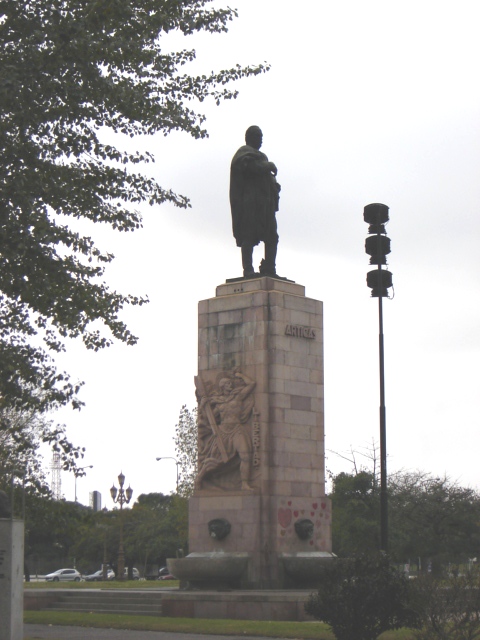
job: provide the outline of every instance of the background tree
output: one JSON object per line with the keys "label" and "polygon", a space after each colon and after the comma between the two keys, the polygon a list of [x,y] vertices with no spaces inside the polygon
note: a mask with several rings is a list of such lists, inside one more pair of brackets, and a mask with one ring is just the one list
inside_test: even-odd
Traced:
{"label": "background tree", "polygon": [[[480,496],[474,489],[461,487],[447,477],[439,478],[421,471],[411,472],[402,471],[390,475],[388,487],[389,497],[389,553],[399,564],[419,560],[424,569],[432,562],[434,569],[448,562],[459,563],[480,555]],[[333,510],[332,527],[333,550],[338,556],[347,557],[363,551],[379,549],[379,488],[374,474],[366,470],[351,474],[343,473],[333,476],[331,497]]]}
{"label": "background tree", "polygon": [[76,503],[27,494],[26,499],[26,515],[25,556],[30,572],[43,574],[65,566],[72,566],[76,563],[82,571],[83,567],[76,555],[76,543],[79,532],[87,521],[91,518],[92,510]]}
{"label": "background tree", "polygon": [[333,552],[342,558],[368,551],[375,551],[379,549],[380,541],[379,521],[380,495],[374,474],[363,470],[354,474],[340,473],[332,478],[332,490],[331,494],[333,515],[332,522],[332,532]]}
{"label": "background tree", "polygon": [[389,482],[391,547],[396,556],[404,561],[410,558],[422,557],[422,563],[425,568],[428,561],[432,561],[434,572],[443,564],[450,562],[456,563],[467,562],[468,558],[480,556],[480,495],[473,489],[461,486],[447,477],[434,477],[427,473],[418,471],[393,474]]}
{"label": "background tree", "polygon": [[[167,557],[175,557],[179,548],[187,549],[188,531],[187,500],[177,495],[165,495],[161,493],[140,494],[132,508],[122,509],[124,537],[125,566],[130,567],[136,566],[142,573],[148,573],[149,565],[164,565]],[[94,513],[89,510],[91,516],[86,516],[78,526],[73,550],[77,559],[77,564],[84,571],[93,571],[99,569],[105,556],[108,564],[116,570],[119,543],[120,521],[120,509],[115,509],[111,511]]]}
{"label": "background tree", "polygon": [[197,411],[196,407],[191,411],[184,404],[181,409],[178,422],[175,427],[175,437],[174,437],[176,457],[178,462],[179,472],[179,483],[178,492],[181,496],[188,497],[193,493],[194,485],[197,472],[198,444]]}
{"label": "background tree", "polygon": [[0,489],[6,490],[13,475],[25,482],[25,491],[30,492],[36,492],[45,496],[48,492],[47,481],[42,465],[42,457],[38,451],[40,444],[48,444],[56,452],[60,453],[63,470],[69,470],[74,468],[77,460],[83,457],[84,448],[73,446],[66,436],[66,430],[65,426],[56,425],[34,410],[17,411],[11,408],[0,408]]}
{"label": "background tree", "polygon": [[155,180],[144,175],[139,167],[155,160],[150,153],[123,150],[111,144],[112,132],[132,137],[181,130],[198,139],[206,136],[202,115],[185,105],[211,98],[217,103],[237,94],[226,86],[232,81],[264,71],[264,66],[241,67],[195,76],[181,69],[194,59],[196,52],[184,50],[169,53],[163,43],[165,36],[175,31],[187,36],[199,31],[224,32],[236,13],[231,9],[208,9],[211,0],[65,0],[0,0],[0,395],[4,406],[45,410],[68,404],[79,408],[79,385],[57,370],[52,355],[65,349],[65,338],[80,338],[87,348],[96,350],[108,346],[114,338],[133,345],[136,340],[119,316],[125,304],[143,305],[147,298],[117,293],[103,282],[104,269],[114,256],[97,248],[90,237],[81,233],[77,221],[103,222],[120,231],[133,231],[142,225],[138,204],[158,205],[168,201],[179,207],[189,207],[188,199],[160,186]]}
{"label": "background tree", "polygon": [[[100,568],[105,559],[107,565],[116,569],[119,541],[119,510],[93,512],[88,508],[88,514],[77,527],[75,538],[74,552],[77,562],[83,573],[92,573]],[[130,509],[124,509],[127,516]]]}

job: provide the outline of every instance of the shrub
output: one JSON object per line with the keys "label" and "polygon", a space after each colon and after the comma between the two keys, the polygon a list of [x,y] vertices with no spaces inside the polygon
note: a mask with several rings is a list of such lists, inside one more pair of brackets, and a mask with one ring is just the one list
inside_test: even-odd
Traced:
{"label": "shrub", "polygon": [[418,616],[411,602],[410,585],[407,577],[393,566],[385,554],[365,554],[349,559],[338,559],[328,564],[322,570],[317,593],[311,595],[305,606],[306,612],[331,626],[337,640],[374,640],[385,631],[406,626],[414,627],[417,623]]}
{"label": "shrub", "polygon": [[413,586],[416,610],[421,621],[421,629],[415,632],[415,637],[419,640],[480,640],[480,575],[477,569],[462,574],[457,571],[451,572],[447,575],[436,577],[430,575],[420,576]]}

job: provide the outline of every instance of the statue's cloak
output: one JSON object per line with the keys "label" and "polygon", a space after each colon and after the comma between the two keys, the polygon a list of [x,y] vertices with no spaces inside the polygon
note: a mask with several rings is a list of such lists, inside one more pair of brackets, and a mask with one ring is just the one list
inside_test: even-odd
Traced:
{"label": "statue's cloak", "polygon": [[237,246],[247,245],[256,246],[260,241],[269,242],[278,239],[275,213],[278,209],[280,185],[276,181],[275,176],[264,166],[268,161],[267,156],[262,152],[248,145],[244,145],[237,151],[232,160],[230,178],[230,198],[233,234],[236,240]]}

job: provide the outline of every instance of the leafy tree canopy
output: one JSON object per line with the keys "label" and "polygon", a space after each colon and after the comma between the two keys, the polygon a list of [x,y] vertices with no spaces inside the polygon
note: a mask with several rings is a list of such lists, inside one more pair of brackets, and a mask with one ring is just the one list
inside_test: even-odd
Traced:
{"label": "leafy tree canopy", "polygon": [[391,496],[390,503],[391,540],[397,555],[402,559],[419,557],[431,559],[436,565],[451,562],[466,562],[468,558],[478,556],[480,549],[480,495],[471,488],[461,486],[446,476],[436,477],[424,472],[416,471],[392,475],[389,490]]}
{"label": "leafy tree canopy", "polygon": [[98,249],[91,238],[76,231],[75,220],[102,222],[119,231],[133,231],[142,225],[138,204],[158,205],[168,201],[179,207],[189,207],[188,199],[165,188],[141,172],[141,166],[154,160],[150,152],[126,152],[106,142],[105,132],[121,133],[131,137],[182,130],[197,138],[205,137],[204,117],[186,104],[212,98],[216,103],[237,96],[227,85],[232,81],[266,71],[265,65],[239,67],[195,77],[182,69],[195,58],[195,51],[183,50],[171,53],[162,46],[166,34],[177,31],[187,36],[199,31],[224,32],[236,13],[232,8],[212,9],[208,0],[0,0],[0,396],[5,406],[32,407],[45,410],[69,403],[79,408],[79,385],[57,370],[52,355],[65,349],[65,338],[81,338],[87,348],[96,350],[108,346],[114,338],[133,345],[137,340],[118,316],[125,304],[142,305],[147,299],[113,291],[103,282],[104,269],[114,256]]}
{"label": "leafy tree canopy", "polygon": [[179,480],[178,493],[183,496],[188,497],[193,493],[197,469],[198,445],[197,410],[196,406],[191,412],[186,405],[183,405],[180,412],[178,422],[175,427],[175,434],[174,441],[179,470]]}
{"label": "leafy tree canopy", "polygon": [[106,512],[99,512],[83,519],[82,526],[76,529],[74,549],[78,564],[84,569],[94,570],[100,566],[105,556],[112,567],[116,565],[119,542],[120,517],[123,521],[125,559],[127,566],[135,566],[145,572],[149,565],[165,563],[167,557],[175,557],[178,548],[186,549],[188,544],[188,509],[187,500],[177,495],[164,495],[160,493],[140,494],[132,508],[124,508],[121,515],[119,508]]}
{"label": "leafy tree canopy", "polygon": [[364,470],[354,474],[340,473],[333,478],[333,490],[331,494],[333,514],[332,521],[332,528],[333,550],[337,555],[346,556],[364,551],[374,551],[379,549],[379,525],[380,493],[374,474]]}
{"label": "leafy tree canopy", "polygon": [[49,444],[54,451],[59,453],[62,465],[64,470],[70,470],[75,468],[76,461],[83,456],[84,449],[72,445],[66,436],[64,425],[54,425],[52,421],[46,420],[44,416],[33,411],[16,411],[10,408],[0,408],[0,489],[6,490],[12,478],[20,478],[27,493],[43,495],[49,494],[47,483],[42,464],[42,457],[38,452],[39,444]]}
{"label": "leafy tree canopy", "polygon": [[[395,560],[402,563],[422,558],[426,567],[427,559],[437,565],[448,562],[464,562],[469,558],[478,556],[480,548],[480,495],[473,489],[461,486],[446,477],[436,477],[421,471],[409,472],[403,471],[390,475],[388,486],[389,551]],[[380,489],[373,473],[364,469],[352,474],[341,473],[333,477],[333,489],[331,495],[333,512],[332,525],[333,551],[338,555],[346,557],[362,551],[379,549]]]}

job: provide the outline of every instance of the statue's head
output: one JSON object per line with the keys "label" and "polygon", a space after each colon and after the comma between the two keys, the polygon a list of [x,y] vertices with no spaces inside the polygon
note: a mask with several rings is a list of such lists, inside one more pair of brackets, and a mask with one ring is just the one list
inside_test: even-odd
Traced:
{"label": "statue's head", "polygon": [[311,520],[307,519],[303,519],[296,521],[294,525],[295,531],[298,537],[302,540],[307,540],[313,538],[314,528],[314,524]]}
{"label": "statue's head", "polygon": [[222,518],[218,518],[212,520],[208,522],[209,535],[213,538],[217,540],[221,540],[225,538],[229,534],[231,530],[231,525],[228,520]]}
{"label": "statue's head", "polygon": [[227,393],[227,394],[231,392],[233,387],[232,382],[230,378],[223,378],[219,381],[218,385],[221,393]]}
{"label": "statue's head", "polygon": [[261,129],[258,126],[254,125],[248,128],[246,132],[245,137],[246,144],[258,150],[262,146],[263,136]]}

